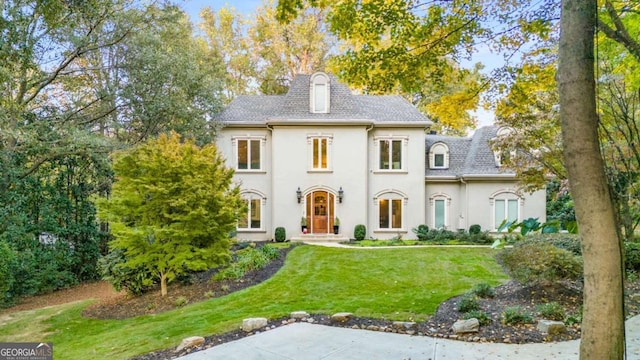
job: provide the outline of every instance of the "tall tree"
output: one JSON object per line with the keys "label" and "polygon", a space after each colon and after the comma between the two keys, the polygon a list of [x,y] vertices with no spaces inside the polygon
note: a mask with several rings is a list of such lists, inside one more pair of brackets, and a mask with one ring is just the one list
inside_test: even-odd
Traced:
{"label": "tall tree", "polygon": [[574,201],[582,242],[582,251],[584,263],[584,311],[580,351],[580,359],[622,359],[625,353],[624,340],[624,322],[621,249],[616,223],[615,213],[610,196],[598,139],[598,116],[596,110],[596,97],[594,73],[594,36],[597,6],[595,0],[562,0],[562,6],[558,72],[557,76],[560,106],[560,115],[564,148],[564,157]]}
{"label": "tall tree", "polygon": [[233,170],[225,167],[223,158],[212,143],[200,148],[191,140],[183,142],[178,134],[172,133],[147,142],[115,157],[114,168],[117,178],[109,198],[103,198],[97,202],[100,218],[110,223],[115,238],[110,245],[113,250],[124,249],[127,260],[124,265],[130,268],[144,266],[160,281],[162,297],[167,294],[167,283],[177,276],[191,270],[205,270],[228,261],[230,257],[230,241],[229,236],[245,206],[237,187],[232,187]]}

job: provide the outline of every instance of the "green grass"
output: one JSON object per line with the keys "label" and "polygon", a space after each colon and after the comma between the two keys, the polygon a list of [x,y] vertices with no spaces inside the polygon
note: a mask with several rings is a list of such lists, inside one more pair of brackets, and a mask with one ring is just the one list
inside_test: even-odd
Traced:
{"label": "green grass", "polygon": [[419,245],[423,246],[430,245],[428,246],[445,245],[482,245],[468,241],[462,241],[455,239],[432,241],[408,240],[398,240],[394,239],[390,240],[374,240],[368,239],[364,240],[346,243],[344,244],[349,246],[358,247],[370,247],[393,246],[415,246]]}
{"label": "green grass", "polygon": [[185,306],[177,310],[155,315],[148,315],[126,320],[94,320],[81,317],[81,311],[89,302],[74,303],[39,310],[0,315],[0,342],[19,341],[53,341],[56,359],[77,359],[96,358],[121,359],[158,349],[176,346],[184,337],[220,333],[239,327],[243,318],[252,317],[278,318],[296,310],[329,314],[341,311],[353,312],[356,316],[422,321],[434,313],[439,303],[452,296],[464,293],[481,281],[495,285],[507,279],[493,258],[491,249],[467,248],[364,249],[339,249],[300,245],[291,251],[283,268],[274,276],[261,284],[227,296]]}

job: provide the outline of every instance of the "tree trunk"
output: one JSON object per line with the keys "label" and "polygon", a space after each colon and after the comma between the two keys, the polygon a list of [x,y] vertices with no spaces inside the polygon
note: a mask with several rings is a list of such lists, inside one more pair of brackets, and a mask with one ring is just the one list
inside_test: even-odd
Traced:
{"label": "tree trunk", "polygon": [[580,350],[580,359],[622,359],[624,354],[624,326],[621,251],[615,213],[608,187],[598,141],[598,119],[595,100],[594,57],[593,44],[596,15],[596,0],[562,0],[560,48],[557,78],[560,97],[560,114],[565,161],[581,237],[584,265],[584,309]]}
{"label": "tree trunk", "polygon": [[161,285],[161,296],[163,296],[163,297],[167,295],[167,277],[165,273],[161,273],[160,275]]}

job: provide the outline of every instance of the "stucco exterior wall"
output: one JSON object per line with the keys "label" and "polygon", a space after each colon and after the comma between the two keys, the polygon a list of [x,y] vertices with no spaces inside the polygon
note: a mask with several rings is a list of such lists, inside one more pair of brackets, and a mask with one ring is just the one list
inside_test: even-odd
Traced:
{"label": "stucco exterior wall", "polygon": [[[424,128],[389,128],[374,128],[369,134],[368,144],[369,154],[369,176],[368,180],[369,194],[367,204],[369,215],[369,220],[367,224],[367,236],[378,239],[389,239],[399,235],[409,239],[415,238],[415,234],[411,230],[424,222],[425,214],[424,202],[425,194],[424,178],[425,170],[425,155]],[[379,139],[401,139],[403,143],[403,169],[399,171],[388,171],[380,170],[379,159]],[[379,198],[388,196],[403,199],[402,229],[381,229],[379,222]]]}

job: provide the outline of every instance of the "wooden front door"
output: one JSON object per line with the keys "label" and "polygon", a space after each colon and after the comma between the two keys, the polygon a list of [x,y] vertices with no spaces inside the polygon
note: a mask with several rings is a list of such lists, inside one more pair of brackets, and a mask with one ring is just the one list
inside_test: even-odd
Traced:
{"label": "wooden front door", "polygon": [[334,212],[334,195],[326,191],[315,191],[308,194],[306,198],[307,212],[307,219],[310,226],[309,233],[324,234],[332,232]]}

